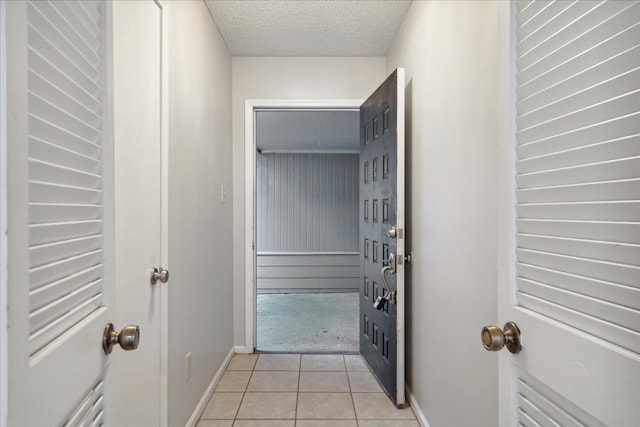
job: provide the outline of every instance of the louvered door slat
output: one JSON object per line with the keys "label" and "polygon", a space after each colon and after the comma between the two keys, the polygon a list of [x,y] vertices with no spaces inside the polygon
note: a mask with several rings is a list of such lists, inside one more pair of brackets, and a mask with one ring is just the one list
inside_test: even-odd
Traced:
{"label": "louvered door slat", "polygon": [[97,414],[90,426],[93,427],[100,427],[104,426],[104,411],[102,408]]}
{"label": "louvered door slat", "polygon": [[68,16],[66,16],[58,10],[58,2],[38,2],[31,5],[39,10],[40,14],[47,17],[53,28],[61,34],[70,44],[76,50],[82,55],[93,68],[97,71],[101,63],[100,55],[93,49],[90,46],[73,25],[69,21]]}
{"label": "louvered door slat", "polygon": [[517,20],[521,27],[525,27],[529,28],[530,22],[534,19],[536,15],[540,14],[544,9],[548,7],[552,4],[552,0],[542,0],[538,1],[532,2],[525,7],[520,12],[517,16]]}
{"label": "louvered door slat", "polygon": [[622,306],[636,309],[640,309],[640,288],[622,285],[601,280],[586,277],[576,274],[567,273],[534,265],[518,263],[517,266],[519,272],[525,277],[537,282],[544,283],[557,288],[578,293],[590,297],[598,299]]}
{"label": "louvered door slat", "polygon": [[77,221],[56,223],[40,224],[35,224],[29,227],[29,231],[30,245],[40,245],[58,241],[67,240],[99,234],[102,229],[102,220],[86,220],[84,221]]}
{"label": "louvered door slat", "polygon": [[593,104],[578,111],[562,116],[558,116],[546,122],[540,123],[528,128],[524,128],[516,133],[518,140],[524,143],[537,141],[568,132],[574,129],[605,122],[611,120],[636,113],[640,97],[640,90],[635,90],[616,98],[608,100],[598,104]]}
{"label": "louvered door slat", "polygon": [[38,117],[29,116],[30,136],[32,137],[56,145],[89,157],[99,158],[100,152],[100,146],[94,142],[82,138],[67,131],[55,124]]}
{"label": "louvered door slat", "polygon": [[41,140],[32,137],[29,141],[29,154],[32,159],[46,159],[47,162],[60,166],[97,175],[101,172],[101,163],[99,159],[86,156]]}
{"label": "louvered door slat", "polygon": [[517,393],[516,396],[519,407],[528,416],[535,421],[537,425],[546,426],[552,426],[561,427],[555,420],[545,413],[538,407],[532,404],[526,397],[519,393]]}
{"label": "louvered door slat", "polygon": [[99,396],[93,403],[90,408],[90,409],[82,419],[80,425],[83,426],[91,426],[95,423],[97,418],[101,412],[104,404],[103,399],[104,401],[104,396]]}
{"label": "louvered door slat", "polygon": [[609,121],[586,126],[557,135],[533,142],[524,143],[516,148],[517,153],[519,158],[526,158],[597,143],[616,139],[620,139],[628,137],[632,135],[640,134],[640,113],[634,113],[627,116],[614,119]]}
{"label": "louvered door slat", "polygon": [[531,27],[522,29],[519,27],[516,33],[519,41],[517,49],[520,54],[525,54],[552,36],[560,31],[575,20],[576,14],[581,15],[598,6],[597,2],[567,1],[557,1],[552,4],[541,14],[533,21]]}
{"label": "louvered door slat", "polygon": [[90,282],[55,300],[50,303],[31,312],[29,318],[31,330],[37,330],[53,322],[79,305],[93,297],[100,294],[102,285],[101,278],[93,282]]}
{"label": "louvered door slat", "polygon": [[75,204],[86,203],[92,205],[98,205],[103,194],[100,190],[46,183],[47,182],[30,181],[29,188],[31,198],[34,202],[47,203],[70,203]]}
{"label": "louvered door slat", "polygon": [[98,2],[91,0],[82,1],[73,3],[82,14],[83,18],[81,19],[87,18],[90,24],[88,28],[99,28],[100,22],[100,17]]}
{"label": "louvered door slat", "polygon": [[31,356],[34,357],[37,353],[41,351],[48,345],[52,343],[58,338],[91,314],[97,311],[101,306],[102,294],[98,294],[76,306],[71,310],[65,313],[60,317],[49,323],[44,327],[38,330],[32,332],[29,338],[29,344],[31,351]]}
{"label": "louvered door slat", "polygon": [[554,237],[517,233],[517,242],[522,247],[526,247],[532,250],[544,252],[551,252],[563,255],[578,257],[621,264],[634,265],[640,258],[640,245],[636,244],[625,244],[616,242],[604,241],[599,241]]}
{"label": "louvered door slat", "polygon": [[73,114],[63,110],[59,105],[55,105],[43,99],[37,95],[32,93],[29,97],[30,109],[32,115],[39,118],[46,118],[47,121],[54,122],[61,128],[68,132],[88,141],[95,143],[101,134],[99,129],[85,123]]}
{"label": "louvered door slat", "polygon": [[[58,47],[61,53],[66,57],[79,69],[86,75],[90,77],[95,77],[100,76],[99,63],[99,58],[97,54],[89,50],[88,54],[79,49],[77,45],[70,40],[70,36],[75,34],[72,32],[65,32],[64,28],[55,25],[55,13],[51,13],[51,7],[49,13],[41,10],[46,8],[48,2],[39,2],[37,3],[30,3],[29,6],[33,10],[31,25],[38,28],[38,31],[51,43]],[[48,20],[44,14],[49,18]]]}
{"label": "louvered door slat", "polygon": [[[30,75],[36,75],[49,86],[58,90],[67,96],[73,99],[87,109],[97,114],[102,105],[97,97],[89,92],[49,60],[33,50],[29,50],[28,55],[30,67],[29,71]],[[34,84],[33,91],[40,93],[42,84]],[[33,78],[30,82],[34,82]]]}
{"label": "louvered door slat", "polygon": [[[560,100],[552,104],[545,105],[536,110],[529,112],[519,110],[520,114],[517,120],[517,124],[520,129],[525,129],[549,122],[559,117],[572,117],[585,108],[595,104],[610,105],[606,103],[628,94],[629,87],[633,87],[634,83],[640,82],[640,68],[636,68],[635,70],[624,73],[609,80],[605,80],[580,92],[571,94]],[[634,96],[640,96],[636,91]]]}
{"label": "louvered door slat", "polygon": [[48,182],[61,185],[76,185],[85,188],[99,189],[102,183],[102,176],[80,170],[45,162],[38,160],[30,159],[29,166],[31,174],[30,178],[35,181],[44,182]]}
{"label": "louvered door slat", "polygon": [[[98,107],[94,105],[88,106],[75,99],[61,88],[57,86],[52,82],[45,79],[40,75],[30,70],[29,78],[31,93],[50,103],[57,103],[63,111],[67,112],[92,128],[98,128],[101,122],[101,117],[94,111]],[[90,108],[92,106],[94,110]]]}
{"label": "louvered door slat", "polygon": [[64,16],[66,21],[73,27],[80,37],[89,47],[93,52],[98,52],[100,44],[99,39],[99,27],[92,23],[90,19],[86,15],[80,8],[80,5],[75,2],[74,1],[61,1],[53,2],[53,6],[58,12]]}
{"label": "louvered door slat", "polygon": [[531,295],[535,295],[544,300],[551,301],[562,306],[593,317],[601,320],[604,322],[623,327],[635,332],[637,337],[640,329],[640,308],[637,303],[635,307],[628,307],[615,304],[582,295],[578,293],[564,290],[530,280],[518,279],[519,292]]}
{"label": "louvered door slat", "polygon": [[[592,47],[563,63],[553,64],[546,64],[550,68],[546,70],[535,69],[526,74],[522,75],[518,74],[518,79],[519,85],[516,91],[518,99],[520,100],[546,89],[579,73],[630,50],[637,48],[638,42],[639,25],[636,25],[606,40],[596,44]],[[533,71],[537,71],[538,75],[533,75]]]}
{"label": "louvered door slat", "polygon": [[33,224],[42,223],[57,222],[78,221],[83,220],[98,219],[102,218],[102,206],[90,204],[59,204],[37,203],[31,203],[29,212],[30,216],[30,222]]}
{"label": "louvered door slat", "polygon": [[522,234],[533,234],[537,233],[544,236],[549,236],[591,240],[598,240],[609,241],[617,243],[624,243],[635,244],[640,238],[640,223],[624,222],[598,221],[580,221],[525,219],[521,219],[517,221],[518,230]]}
{"label": "louvered door slat", "polygon": [[102,235],[91,236],[40,245],[30,247],[29,251],[31,267],[37,267],[51,262],[55,262],[99,249],[102,244]]}
{"label": "louvered door slat", "polygon": [[562,272],[586,277],[607,282],[607,281],[633,287],[639,287],[640,279],[640,268],[633,266],[611,263],[550,253],[519,248],[517,254],[519,263],[528,264]]}
{"label": "louvered door slat", "polygon": [[593,183],[555,186],[526,189],[517,190],[516,194],[519,201],[524,204],[541,203],[546,202],[550,203],[569,202],[616,201],[631,201],[640,199],[640,179],[630,179],[628,180],[619,180]]}
{"label": "louvered door slat", "polygon": [[518,395],[524,396],[530,404],[538,408],[547,415],[551,419],[555,422],[565,427],[580,427],[585,426],[569,414],[546,397],[535,390],[520,378],[518,380],[517,387],[519,392]]}
{"label": "louvered door slat", "polygon": [[625,138],[579,147],[572,149],[529,158],[520,159],[516,164],[518,172],[522,174],[540,172],[547,170],[551,170],[610,161],[627,158],[640,157],[640,135],[634,135]]}
{"label": "louvered door slat", "polygon": [[50,42],[45,34],[41,34],[40,31],[33,27],[29,27],[28,35],[30,42],[30,49],[40,55],[74,81],[88,93],[95,97],[100,97],[100,75],[96,73],[87,74],[72,60],[75,58],[68,58],[60,48]]}
{"label": "louvered door slat", "polygon": [[640,67],[640,44],[628,50],[614,56],[608,60],[595,65],[587,69],[578,72],[561,81],[556,82],[547,88],[518,100],[516,106],[518,114],[525,114],[575,94],[629,72]]}
{"label": "louvered door slat", "polygon": [[[553,37],[524,53],[520,43],[517,49],[519,56],[517,62],[520,77],[523,83],[573,58],[576,53],[583,52],[597,44],[600,40],[605,40],[626,29],[634,24],[633,10],[636,5],[631,2],[621,1],[603,2],[592,8],[586,13],[553,35]],[[587,7],[592,6],[594,2],[587,2]]]}
{"label": "louvered door slat", "polygon": [[[88,425],[86,418],[88,414],[94,413],[94,408],[97,403],[102,403],[104,391],[104,384],[102,380],[98,380],[94,387],[92,387],[80,401],[76,408],[75,407],[68,419],[64,424],[65,427],[70,427]],[[98,414],[96,411],[94,417]]]}
{"label": "louvered door slat", "polygon": [[518,407],[517,410],[518,419],[520,424],[524,427],[543,427],[532,418],[520,407]]}
{"label": "louvered door slat", "polygon": [[35,289],[47,284],[72,276],[89,268],[96,266],[101,266],[103,253],[102,250],[96,250],[39,267],[30,269],[29,274],[30,289]]}
{"label": "louvered door slat", "polygon": [[29,296],[30,311],[32,312],[45,306],[83,286],[88,283],[96,282],[102,276],[103,272],[102,265],[98,264],[89,267],[76,273],[63,277],[62,279],[51,282],[30,291]]}
{"label": "louvered door slat", "polygon": [[517,179],[519,187],[545,187],[553,185],[561,185],[574,184],[588,182],[594,182],[609,181],[617,179],[632,179],[636,178],[640,169],[640,157],[633,157],[631,158],[619,159],[608,161],[570,167],[547,171],[528,173],[518,175]]}
{"label": "louvered door slat", "polygon": [[555,219],[576,220],[609,221],[637,222],[640,205],[640,201],[632,201],[595,202],[577,203],[549,203],[521,204],[517,206],[517,211],[520,218],[533,219]]}

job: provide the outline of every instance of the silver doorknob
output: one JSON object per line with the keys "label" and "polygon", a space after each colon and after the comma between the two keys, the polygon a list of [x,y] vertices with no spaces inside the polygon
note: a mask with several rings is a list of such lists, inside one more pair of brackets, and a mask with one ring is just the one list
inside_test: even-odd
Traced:
{"label": "silver doorknob", "polygon": [[481,336],[484,348],[488,351],[498,351],[506,346],[511,353],[516,354],[521,351],[522,346],[519,327],[513,322],[507,322],[504,326],[502,330],[497,326],[486,326],[482,328]]}
{"label": "silver doorknob", "polygon": [[115,344],[119,344],[123,350],[133,350],[138,349],[140,332],[138,325],[131,325],[125,326],[120,332],[116,331],[112,323],[107,323],[104,330],[103,335],[102,344],[105,354],[110,354]]}
{"label": "silver doorknob", "polygon": [[159,281],[163,283],[167,283],[169,279],[169,271],[161,267],[159,268],[154,267],[151,271],[150,280],[150,284],[155,284]]}
{"label": "silver doorknob", "polygon": [[387,237],[395,239],[397,236],[397,231],[395,227],[385,231],[384,233]]}

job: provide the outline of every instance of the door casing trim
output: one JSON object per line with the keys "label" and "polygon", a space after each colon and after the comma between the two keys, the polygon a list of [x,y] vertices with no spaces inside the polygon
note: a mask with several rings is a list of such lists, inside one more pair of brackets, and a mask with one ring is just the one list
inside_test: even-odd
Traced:
{"label": "door casing trim", "polygon": [[244,348],[247,353],[251,353],[255,350],[257,337],[256,332],[256,266],[255,253],[256,231],[256,149],[255,126],[255,114],[256,110],[353,110],[359,110],[360,106],[364,101],[363,99],[319,99],[315,100],[303,99],[246,99],[245,104],[245,126],[244,130],[245,140],[245,232],[244,236],[245,258],[245,296],[244,300],[245,322],[245,344]]}
{"label": "door casing trim", "polygon": [[1,303],[0,310],[0,426],[5,427],[7,423],[8,397],[8,338],[6,333],[8,324],[8,306],[7,302],[8,294],[8,264],[7,217],[8,212],[7,207],[7,155],[8,151],[6,126],[7,122],[7,103],[6,26],[6,2],[0,2],[0,299]]}

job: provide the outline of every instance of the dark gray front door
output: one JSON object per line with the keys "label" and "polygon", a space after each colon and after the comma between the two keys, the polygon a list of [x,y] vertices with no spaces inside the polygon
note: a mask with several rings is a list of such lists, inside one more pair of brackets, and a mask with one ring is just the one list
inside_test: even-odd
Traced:
{"label": "dark gray front door", "polygon": [[[361,266],[360,316],[360,352],[378,380],[397,406],[405,403],[404,352],[404,235],[404,69],[397,69],[387,79],[360,107],[360,232]],[[384,287],[382,271],[395,254],[395,271],[385,271],[388,289]],[[377,297],[388,295],[389,301],[382,300],[374,307]]]}

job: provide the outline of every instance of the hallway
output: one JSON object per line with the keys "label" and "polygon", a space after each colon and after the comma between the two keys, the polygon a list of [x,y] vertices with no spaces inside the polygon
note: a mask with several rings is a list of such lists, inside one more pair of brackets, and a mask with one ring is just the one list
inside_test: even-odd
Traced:
{"label": "hallway", "polygon": [[415,427],[419,425],[411,408],[396,409],[371,374],[359,355],[261,354],[235,354],[204,411],[197,427],[393,427]]}

